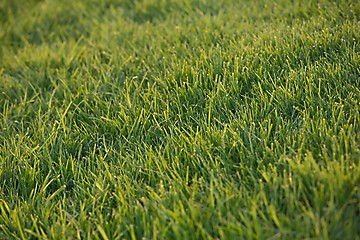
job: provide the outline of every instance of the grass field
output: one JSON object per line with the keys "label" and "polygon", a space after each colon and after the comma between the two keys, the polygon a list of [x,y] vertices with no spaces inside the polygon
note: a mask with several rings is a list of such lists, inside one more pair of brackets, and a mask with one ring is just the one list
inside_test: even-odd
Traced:
{"label": "grass field", "polygon": [[190,0],[58,0],[0,0],[0,239],[337,239],[360,239],[360,1],[342,1]]}

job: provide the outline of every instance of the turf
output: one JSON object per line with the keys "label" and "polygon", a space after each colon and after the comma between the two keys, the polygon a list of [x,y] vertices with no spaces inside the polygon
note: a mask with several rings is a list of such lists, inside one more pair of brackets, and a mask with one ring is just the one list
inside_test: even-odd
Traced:
{"label": "turf", "polygon": [[307,1],[143,0],[65,1],[45,0],[0,0],[0,239],[278,239],[360,239],[360,1]]}

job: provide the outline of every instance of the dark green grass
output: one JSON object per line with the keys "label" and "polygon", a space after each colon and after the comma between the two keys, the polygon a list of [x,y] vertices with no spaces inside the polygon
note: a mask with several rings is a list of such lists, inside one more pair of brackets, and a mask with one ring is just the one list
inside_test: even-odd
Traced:
{"label": "dark green grass", "polygon": [[231,1],[173,0],[111,1],[0,0],[0,239],[172,239],[360,239],[360,89],[360,1]]}

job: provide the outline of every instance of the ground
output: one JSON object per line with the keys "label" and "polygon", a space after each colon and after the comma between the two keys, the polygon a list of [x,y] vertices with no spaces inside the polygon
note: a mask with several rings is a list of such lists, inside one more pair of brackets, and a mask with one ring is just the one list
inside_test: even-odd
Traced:
{"label": "ground", "polygon": [[299,1],[151,0],[91,0],[87,1],[23,0],[0,0],[0,239],[311,239],[360,239],[360,26],[360,1]]}

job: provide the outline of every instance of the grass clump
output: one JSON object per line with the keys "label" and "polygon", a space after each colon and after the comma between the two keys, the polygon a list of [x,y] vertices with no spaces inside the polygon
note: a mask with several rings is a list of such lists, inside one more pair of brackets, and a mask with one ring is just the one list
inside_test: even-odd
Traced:
{"label": "grass clump", "polygon": [[104,1],[0,0],[0,237],[6,239],[65,239],[84,238],[107,239],[224,239],[290,239],[316,238],[321,239],[359,239],[360,127],[360,93],[359,86],[360,66],[359,23],[360,3],[356,1],[309,1],[305,3],[298,1],[204,1],[198,0],[164,1],[143,0],[139,1]]}

